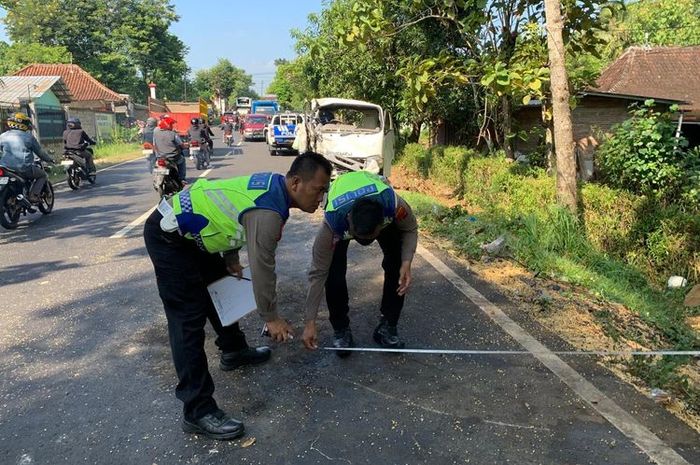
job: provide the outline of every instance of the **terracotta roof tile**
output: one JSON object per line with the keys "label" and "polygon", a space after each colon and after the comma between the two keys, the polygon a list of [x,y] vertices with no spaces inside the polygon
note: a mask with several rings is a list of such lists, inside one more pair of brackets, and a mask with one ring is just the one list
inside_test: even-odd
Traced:
{"label": "terracotta roof tile", "polygon": [[20,70],[15,73],[16,76],[61,76],[66,84],[70,92],[73,97],[73,101],[90,101],[101,100],[111,102],[119,102],[125,100],[120,95],[105,86],[93,77],[79,66],[74,64],[31,64]]}
{"label": "terracotta roof tile", "polygon": [[700,114],[700,46],[688,47],[662,47],[652,48],[632,47],[626,50],[616,61],[603,71],[597,82],[596,90],[600,91],[660,98],[681,100],[689,103],[680,107],[697,118]]}

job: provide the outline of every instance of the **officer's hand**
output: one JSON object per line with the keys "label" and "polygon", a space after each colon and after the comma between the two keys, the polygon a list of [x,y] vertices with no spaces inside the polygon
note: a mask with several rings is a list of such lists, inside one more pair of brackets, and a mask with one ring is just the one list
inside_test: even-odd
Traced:
{"label": "officer's hand", "polygon": [[399,282],[399,286],[397,290],[397,295],[401,296],[405,295],[408,291],[412,281],[411,274],[411,261],[403,261],[400,270]]}
{"label": "officer's hand", "polygon": [[318,348],[317,341],[318,343],[317,336],[318,335],[315,321],[308,321],[305,326],[303,333],[302,339],[305,347],[310,350],[315,350]]}
{"label": "officer's hand", "polygon": [[271,339],[276,342],[285,342],[293,338],[292,329],[291,325],[287,322],[280,318],[276,318],[278,319],[268,322],[267,323],[267,327],[270,334]]}
{"label": "officer's hand", "polygon": [[240,280],[243,275],[243,267],[240,263],[237,255],[230,254],[232,255],[225,255],[224,257],[227,269],[230,274],[236,277]]}

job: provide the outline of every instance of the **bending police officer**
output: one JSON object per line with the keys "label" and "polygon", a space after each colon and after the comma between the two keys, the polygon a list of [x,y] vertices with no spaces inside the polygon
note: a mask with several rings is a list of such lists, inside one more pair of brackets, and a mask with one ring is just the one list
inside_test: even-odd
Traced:
{"label": "bending police officer", "polygon": [[146,222],[144,233],[146,247],[154,266],[159,292],[167,317],[171,349],[179,381],[175,394],[184,404],[183,430],[188,433],[199,433],[214,439],[233,439],[245,433],[243,423],[234,419],[219,409],[213,397],[214,385],[207,364],[204,326],[208,319],[217,334],[216,344],[222,352],[219,365],[222,370],[231,370],[244,365],[262,363],[270,358],[270,348],[250,348],[238,324],[222,327],[206,286],[229,273],[240,278],[242,273],[237,251],[247,243],[254,295],[258,311],[267,324],[272,339],[279,342],[287,341],[292,327],[277,314],[275,251],[291,207],[311,213],[316,210],[328,188],[331,166],[325,158],[315,153],[307,153],[296,158],[287,174],[260,173],[218,181],[200,180],[171,199],[172,210],[164,215],[156,209]]}
{"label": "bending police officer", "polygon": [[[348,348],[354,345],[349,318],[349,299],[346,279],[347,265],[347,252],[350,240],[354,239],[362,245],[369,245],[376,239],[383,253],[384,286],[380,309],[381,316],[380,321],[373,334],[376,343],[385,348],[403,348],[405,343],[398,337],[397,327],[406,294],[411,284],[411,264],[417,245],[417,221],[408,204],[398,196],[384,178],[364,171],[342,174],[331,185],[324,214],[324,221],[316,236],[312,253],[312,262],[309,273],[309,287],[305,308],[305,327],[303,335],[304,345],[311,350],[317,347],[317,330],[315,322],[324,286],[331,324],[334,330],[333,346],[339,348]],[[350,355],[349,351],[337,351],[339,357]]]}

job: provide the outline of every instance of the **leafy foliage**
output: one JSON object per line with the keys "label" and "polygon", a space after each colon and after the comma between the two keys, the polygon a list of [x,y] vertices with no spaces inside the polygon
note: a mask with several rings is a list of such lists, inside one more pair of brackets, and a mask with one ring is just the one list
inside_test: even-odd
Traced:
{"label": "leafy foliage", "polygon": [[14,43],[64,47],[72,56],[73,62],[81,66],[106,85],[116,91],[144,98],[147,92],[146,84],[151,81],[157,84],[163,97],[172,99],[179,97],[182,91],[182,80],[188,70],[184,60],[186,48],[180,39],[168,31],[169,26],[178,19],[172,4],[166,0],[1,0],[0,5],[8,11],[5,21],[8,34]]}
{"label": "leafy foliage", "polygon": [[[647,100],[643,106],[633,106],[630,112],[631,118],[612,128],[612,135],[605,139],[597,151],[596,155],[601,174],[606,183],[612,186],[623,188],[635,193],[647,195],[664,200],[670,201],[678,197],[688,180],[688,168],[698,165],[697,152],[689,152],[684,150],[687,143],[683,137],[675,138],[677,124],[672,119],[672,112],[662,112],[656,109],[653,100]],[[693,175],[698,176],[696,170]],[[672,106],[671,111],[676,111]]]}
{"label": "leafy foliage", "polygon": [[253,85],[252,75],[246,74],[244,70],[233,65],[228,59],[220,58],[216,64],[210,68],[197,71],[193,83],[195,90],[200,98],[209,99],[216,97],[227,99],[238,96],[245,96],[256,97],[256,94],[249,89]]}
{"label": "leafy foliage", "polygon": [[0,42],[0,75],[10,75],[27,65],[34,63],[70,63],[71,59],[71,55],[67,48],[62,46],[47,46],[36,43],[20,43],[8,44],[4,42]]}

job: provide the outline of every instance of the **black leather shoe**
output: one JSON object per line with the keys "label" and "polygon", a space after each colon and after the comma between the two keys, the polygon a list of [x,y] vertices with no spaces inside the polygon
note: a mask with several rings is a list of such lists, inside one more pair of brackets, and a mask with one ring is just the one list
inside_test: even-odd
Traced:
{"label": "black leather shoe", "polygon": [[229,371],[247,365],[255,365],[263,363],[270,359],[271,355],[271,348],[264,346],[256,348],[248,348],[238,351],[222,353],[220,361],[220,370]]}
{"label": "black leather shoe", "polygon": [[182,428],[185,433],[201,434],[209,438],[217,440],[229,440],[237,438],[243,435],[245,431],[243,423],[232,418],[222,411],[212,413],[208,414],[197,420],[193,421],[183,420]]}
{"label": "black leather shoe", "polygon": [[[333,341],[333,347],[338,348],[345,348],[354,347],[354,342],[352,334],[349,327],[342,330],[335,331]],[[351,351],[346,351],[338,350],[340,351],[335,351],[337,356],[343,358],[347,357],[351,355]]]}
{"label": "black leather shoe", "polygon": [[387,322],[383,317],[374,332],[373,337],[376,343],[383,348],[402,349],[405,347],[404,342],[400,339],[397,333],[397,326],[389,326]]}

